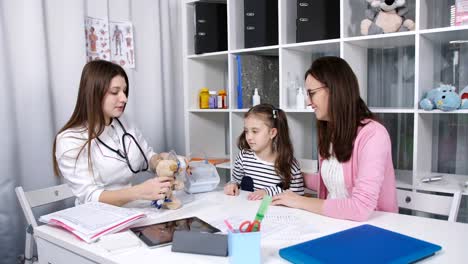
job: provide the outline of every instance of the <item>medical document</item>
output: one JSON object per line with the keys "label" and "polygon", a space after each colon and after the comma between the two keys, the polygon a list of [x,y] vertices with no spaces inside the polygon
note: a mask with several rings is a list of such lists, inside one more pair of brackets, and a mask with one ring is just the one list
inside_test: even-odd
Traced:
{"label": "medical document", "polygon": [[39,217],[39,221],[52,225],[59,226],[71,232],[83,240],[89,243],[94,241],[105,234],[114,233],[132,224],[137,220],[145,216],[145,214],[140,212],[136,212],[129,209],[98,202],[91,202]]}

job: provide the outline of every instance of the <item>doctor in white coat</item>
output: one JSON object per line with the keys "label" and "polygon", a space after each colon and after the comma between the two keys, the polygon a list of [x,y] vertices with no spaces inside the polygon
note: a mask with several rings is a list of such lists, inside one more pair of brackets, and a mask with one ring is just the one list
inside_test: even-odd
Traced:
{"label": "doctor in white coat", "polygon": [[77,101],[73,114],[63,128],[57,134],[53,148],[54,157],[53,158],[55,174],[63,176],[77,198],[75,203],[79,204],[93,201],[97,201],[120,206],[135,200],[161,200],[165,197],[170,185],[169,178],[163,177],[155,177],[135,186],[131,186],[131,178],[140,171],[154,170],[151,165],[166,157],[167,153],[156,154],[145,140],[139,131],[123,117],[129,91],[128,78],[124,70],[120,66],[110,62],[100,60],[90,62],[85,65],[82,72]]}

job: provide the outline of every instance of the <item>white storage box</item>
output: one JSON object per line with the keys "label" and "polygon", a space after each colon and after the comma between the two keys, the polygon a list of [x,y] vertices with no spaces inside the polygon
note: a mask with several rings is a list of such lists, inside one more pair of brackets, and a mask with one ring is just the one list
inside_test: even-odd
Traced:
{"label": "white storage box", "polygon": [[191,171],[191,175],[187,175],[187,179],[185,183],[185,188],[186,192],[191,193],[195,193],[206,192],[214,190],[218,185],[220,181],[220,178],[215,166],[211,164],[206,161],[193,161],[189,163]]}

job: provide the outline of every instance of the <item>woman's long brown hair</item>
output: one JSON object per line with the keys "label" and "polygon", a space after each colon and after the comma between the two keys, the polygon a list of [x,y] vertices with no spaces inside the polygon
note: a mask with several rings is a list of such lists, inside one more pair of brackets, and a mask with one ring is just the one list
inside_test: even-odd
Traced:
{"label": "woman's long brown hair", "polygon": [[102,133],[105,127],[105,119],[102,107],[103,99],[110,85],[112,79],[117,76],[122,76],[125,80],[127,87],[125,93],[128,98],[129,88],[128,78],[123,68],[116,64],[106,61],[98,60],[89,62],[85,65],[82,71],[77,100],[73,114],[64,126],[57,134],[54,141],[52,154],[53,156],[53,167],[55,175],[61,175],[55,154],[56,150],[56,143],[57,135],[66,130],[72,128],[78,128],[82,127],[84,131],[87,130],[88,134],[88,138],[84,142],[76,158],[80,155],[86,145],[88,148],[88,162],[89,170],[92,171],[91,154],[91,141]]}
{"label": "woman's long brown hair", "polygon": [[[270,104],[259,104],[249,109],[249,111],[244,115],[244,119],[253,116],[264,121],[269,128],[277,128],[277,135],[273,140],[274,144],[273,151],[277,151],[277,156],[275,162],[275,171],[282,179],[282,189],[289,189],[292,177],[291,171],[294,163],[298,164],[297,161],[294,157],[294,149],[289,136],[289,128],[286,115],[281,109],[276,108]],[[245,132],[244,130],[238,139],[237,145],[240,150],[246,149],[250,149],[245,136]]]}
{"label": "woman's long brown hair", "polygon": [[355,139],[357,135],[358,128],[366,124],[362,120],[369,119],[377,120],[375,116],[369,109],[360,96],[358,81],[356,76],[349,65],[346,61],[338,57],[327,56],[315,60],[305,74],[305,79],[310,75],[327,87],[329,93],[328,112],[330,121],[317,120],[319,154],[322,158],[326,159],[330,158],[330,144],[333,144],[333,153],[339,162],[347,162],[351,157]]}

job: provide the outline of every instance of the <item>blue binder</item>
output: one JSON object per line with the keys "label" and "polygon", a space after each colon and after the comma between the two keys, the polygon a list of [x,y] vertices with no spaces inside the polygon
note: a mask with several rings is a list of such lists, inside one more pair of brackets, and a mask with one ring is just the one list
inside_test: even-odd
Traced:
{"label": "blue binder", "polygon": [[362,225],[357,227],[349,229],[292,246],[280,249],[279,252],[280,256],[293,263],[307,263],[311,264],[324,263],[396,263],[409,263],[417,261],[430,256],[434,254],[441,249],[441,246],[377,227],[370,225]]}

